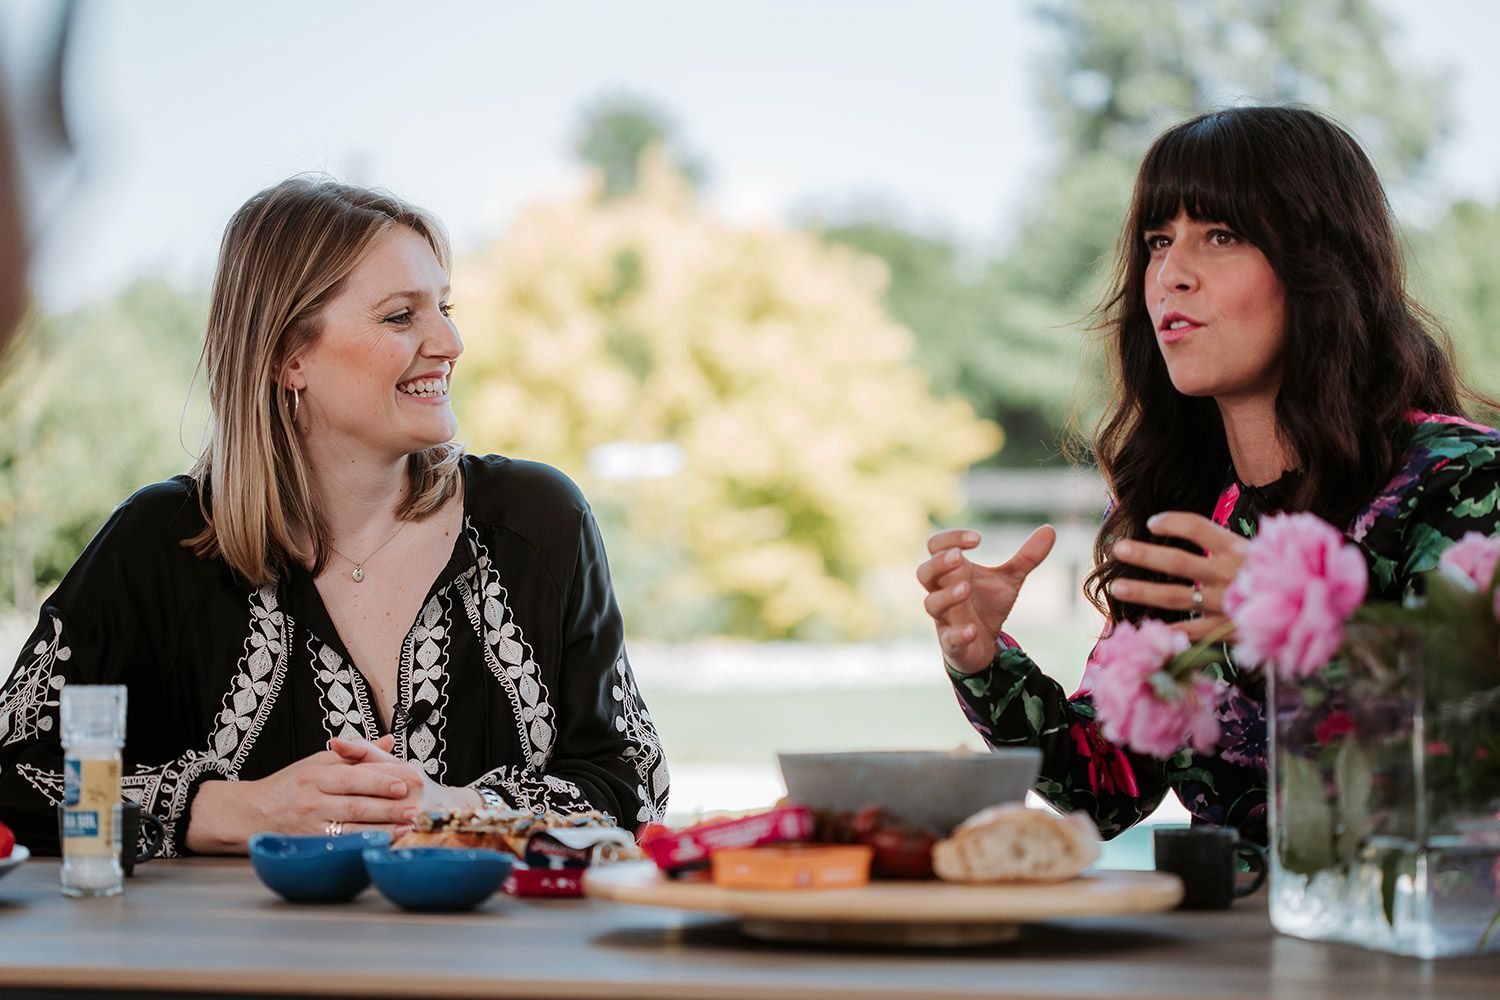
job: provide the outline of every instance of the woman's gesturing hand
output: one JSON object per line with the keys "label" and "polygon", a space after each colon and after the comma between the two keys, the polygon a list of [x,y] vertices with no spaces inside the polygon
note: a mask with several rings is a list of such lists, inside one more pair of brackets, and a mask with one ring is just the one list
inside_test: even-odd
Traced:
{"label": "woman's gesturing hand", "polygon": [[329,742],[330,750],[362,772],[386,775],[388,780],[400,782],[404,790],[401,801],[415,811],[449,811],[479,807],[484,804],[478,793],[471,788],[447,786],[432,780],[420,766],[392,755],[394,738],[388,735],[376,741],[334,739]]}
{"label": "woman's gesturing hand", "polygon": [[992,568],[972,563],[963,553],[979,545],[979,533],[968,530],[954,530],[935,533],[928,541],[929,558],[917,569],[917,578],[928,593],[923,606],[934,621],[945,659],[958,671],[975,674],[989,664],[995,655],[998,637],[1027,576],[1048,555],[1056,539],[1056,531],[1048,524],[1035,530],[1010,560]]}
{"label": "woman's gesturing hand", "polygon": [[1195,617],[1172,625],[1196,641],[1229,622],[1223,610],[1224,595],[1244,561],[1247,539],[1198,514],[1176,511],[1157,514],[1148,521],[1148,527],[1155,535],[1187,540],[1202,550],[1201,556],[1175,547],[1125,539],[1115,544],[1110,552],[1122,563],[1188,581],[1183,583],[1151,582],[1118,578],[1109,584],[1109,595],[1120,601],[1162,610],[1195,612]]}

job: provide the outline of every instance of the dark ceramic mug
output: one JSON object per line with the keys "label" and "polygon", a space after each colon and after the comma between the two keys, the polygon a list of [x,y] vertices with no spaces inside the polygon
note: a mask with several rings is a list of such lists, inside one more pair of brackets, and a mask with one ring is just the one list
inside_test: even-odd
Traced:
{"label": "dark ceramic mug", "polygon": [[[1184,895],[1180,909],[1207,910],[1229,909],[1235,899],[1251,894],[1259,888],[1266,876],[1267,861],[1265,851],[1257,844],[1240,840],[1238,831],[1231,827],[1197,826],[1193,827],[1159,827],[1154,832],[1155,865],[1157,870],[1176,874],[1184,883]],[[1236,885],[1237,861],[1243,857],[1254,877],[1247,884]]]}
{"label": "dark ceramic mug", "polygon": [[[164,848],[166,833],[164,823],[159,817],[143,811],[138,803],[126,800],[121,802],[121,849],[120,863],[124,875],[131,876],[136,864],[144,863],[158,856]],[[59,842],[63,841],[63,825],[64,805],[58,804]],[[141,834],[142,826],[147,830],[143,844]]]}

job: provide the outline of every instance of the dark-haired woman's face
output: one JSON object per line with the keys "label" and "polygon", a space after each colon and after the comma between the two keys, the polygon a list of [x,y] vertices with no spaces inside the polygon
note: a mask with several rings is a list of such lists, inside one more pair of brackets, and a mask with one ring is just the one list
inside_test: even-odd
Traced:
{"label": "dark-haired woman's face", "polygon": [[1280,385],[1285,334],[1285,289],[1262,251],[1222,224],[1193,219],[1181,210],[1175,218],[1143,233],[1150,254],[1145,274],[1145,301],[1170,378],[1178,391],[1191,396],[1210,396],[1224,403],[1275,394]]}

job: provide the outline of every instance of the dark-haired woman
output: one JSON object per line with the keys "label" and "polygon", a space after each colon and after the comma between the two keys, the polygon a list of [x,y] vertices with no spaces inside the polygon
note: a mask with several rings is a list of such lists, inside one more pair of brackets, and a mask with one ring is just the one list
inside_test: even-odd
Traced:
{"label": "dark-haired woman", "polygon": [[[1306,509],[1344,528],[1371,565],[1371,599],[1399,600],[1447,546],[1470,530],[1492,535],[1500,525],[1500,434],[1459,417],[1462,399],[1480,400],[1462,385],[1431,321],[1405,294],[1401,258],[1384,190],[1367,158],[1349,134],[1318,114],[1293,108],[1249,107],[1204,114],[1167,131],[1152,145],[1140,169],[1119,252],[1116,287],[1105,308],[1116,391],[1093,448],[1113,501],[1098,534],[1087,594],[1111,622],[1164,616],[1195,640],[1225,623],[1222,598],[1263,513]],[[1069,698],[1002,629],[1025,577],[1047,556],[1056,534],[1044,525],[999,567],[978,566],[964,555],[980,541],[975,531],[942,531],[929,539],[929,557],[918,570],[953,685],[971,722],[992,746],[1039,745],[1044,758],[1037,790],[1059,807],[1091,812],[1103,836],[1113,836],[1152,812],[1171,788],[1199,823],[1231,825],[1264,844],[1266,788],[1264,689],[1257,675],[1225,667],[1233,691],[1220,710],[1221,740],[1212,754],[1183,749],[1164,762],[1132,754],[1102,739],[1089,692],[1100,664],[1090,660],[1079,691]]]}

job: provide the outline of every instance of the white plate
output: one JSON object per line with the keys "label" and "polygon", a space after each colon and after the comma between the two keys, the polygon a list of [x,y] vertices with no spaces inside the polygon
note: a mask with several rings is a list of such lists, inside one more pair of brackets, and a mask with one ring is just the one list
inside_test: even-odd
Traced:
{"label": "white plate", "polygon": [[18,844],[13,847],[12,853],[9,858],[0,859],[0,877],[3,877],[29,859],[31,853],[25,846]]}

